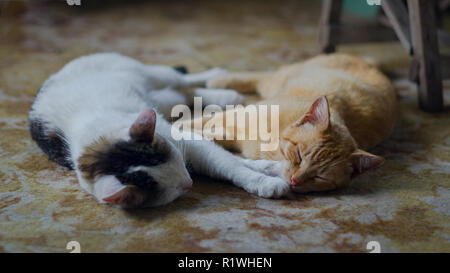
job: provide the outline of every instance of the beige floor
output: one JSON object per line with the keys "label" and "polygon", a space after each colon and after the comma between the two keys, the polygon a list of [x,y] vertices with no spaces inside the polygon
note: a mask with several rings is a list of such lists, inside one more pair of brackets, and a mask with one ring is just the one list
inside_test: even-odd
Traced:
{"label": "beige floor", "polygon": [[[30,139],[27,126],[27,111],[41,83],[70,59],[88,53],[103,51],[117,51],[145,62],[173,65],[184,64],[192,71],[200,71],[210,67],[221,66],[231,70],[270,70],[284,64],[302,60],[318,53],[317,42],[318,1],[286,1],[280,6],[278,1],[188,1],[148,1],[144,4],[110,7],[100,6],[89,10],[65,6],[62,0],[58,7],[42,8],[10,7],[0,17],[0,252],[66,252],[66,243],[73,240],[79,241],[83,252],[167,252],[171,251],[218,252],[230,251],[245,252],[309,252],[313,251],[366,252],[366,243],[373,240],[379,241],[383,252],[450,251],[450,113],[427,114],[417,110],[415,86],[404,80],[395,80],[401,103],[401,117],[393,137],[372,151],[388,159],[382,168],[356,179],[350,188],[343,191],[323,194],[297,195],[290,200],[268,200],[255,197],[225,183],[196,178],[193,190],[167,207],[134,211],[125,211],[98,204],[93,198],[81,190],[73,173],[51,163]],[[344,46],[338,50],[374,59],[391,74],[406,76],[409,58],[398,43],[372,45]],[[450,92],[447,88],[445,95],[446,105],[450,105]]]}

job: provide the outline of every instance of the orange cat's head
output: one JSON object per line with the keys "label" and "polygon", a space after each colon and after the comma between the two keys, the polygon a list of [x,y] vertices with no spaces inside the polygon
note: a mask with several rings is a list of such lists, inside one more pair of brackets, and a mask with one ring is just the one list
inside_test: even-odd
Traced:
{"label": "orange cat's head", "polygon": [[348,131],[339,124],[335,124],[331,123],[330,118],[329,106],[326,97],[323,96],[317,99],[312,105],[307,113],[299,120],[292,124],[284,130],[281,136],[280,149],[281,153],[287,162],[283,175],[287,181],[291,181],[291,186],[294,191],[303,192],[331,190],[343,187],[349,184],[352,178],[370,169],[376,168],[384,162],[383,158],[358,149],[354,140]]}

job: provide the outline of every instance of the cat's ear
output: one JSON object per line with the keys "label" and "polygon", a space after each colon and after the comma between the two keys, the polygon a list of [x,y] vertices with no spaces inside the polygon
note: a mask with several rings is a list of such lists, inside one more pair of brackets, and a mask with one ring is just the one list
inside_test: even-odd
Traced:
{"label": "cat's ear", "polygon": [[120,183],[114,176],[108,175],[109,176],[104,176],[94,183],[94,193],[97,198],[102,201],[112,204],[117,205],[121,205],[125,204],[127,199],[131,192],[130,186],[126,186]]}
{"label": "cat's ear", "polygon": [[146,141],[152,141],[154,136],[156,123],[156,115],[155,111],[151,109],[147,109],[142,112],[130,128],[129,133],[130,137],[135,140]]}
{"label": "cat's ear", "polygon": [[330,115],[328,101],[324,95],[316,99],[310,108],[305,114],[300,121],[295,124],[296,126],[300,126],[308,123],[321,130],[326,130],[329,126]]}
{"label": "cat's ear", "polygon": [[385,162],[384,158],[364,151],[359,149],[357,149],[351,156],[350,158],[352,163],[353,170],[352,177],[354,177],[367,171],[371,169],[374,169],[380,166]]}
{"label": "cat's ear", "polygon": [[115,205],[120,205],[127,204],[127,197],[131,195],[131,191],[130,188],[131,187],[125,186],[124,187],[115,192],[108,196],[105,196],[102,200],[108,203]]}

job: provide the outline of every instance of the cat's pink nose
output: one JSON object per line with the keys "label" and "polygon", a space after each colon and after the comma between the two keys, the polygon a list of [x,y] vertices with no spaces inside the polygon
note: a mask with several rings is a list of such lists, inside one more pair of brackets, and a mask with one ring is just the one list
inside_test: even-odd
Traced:
{"label": "cat's pink nose", "polygon": [[297,186],[297,183],[293,175],[291,178],[291,180],[290,185],[293,186]]}

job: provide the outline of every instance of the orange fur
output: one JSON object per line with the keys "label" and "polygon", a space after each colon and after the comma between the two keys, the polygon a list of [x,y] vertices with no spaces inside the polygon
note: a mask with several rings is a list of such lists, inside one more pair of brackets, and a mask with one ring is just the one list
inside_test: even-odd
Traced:
{"label": "orange fur", "polygon": [[[295,191],[303,192],[329,190],[348,185],[351,178],[367,170],[378,167],[384,162],[383,158],[363,151],[362,149],[369,149],[390,136],[394,128],[397,114],[397,103],[395,91],[389,80],[375,67],[359,58],[341,54],[331,54],[316,57],[304,62],[286,66],[273,73],[234,73],[213,79],[207,85],[212,88],[231,88],[244,93],[255,91],[259,93],[263,99],[259,104],[268,105],[280,105],[280,141],[279,150],[272,152],[262,152],[258,141],[216,141],[227,148],[240,150],[245,157],[256,159],[267,159],[282,160],[286,162],[283,174],[286,180],[290,181]],[[219,114],[213,118],[223,118]],[[236,130],[232,127],[225,130]]]}

